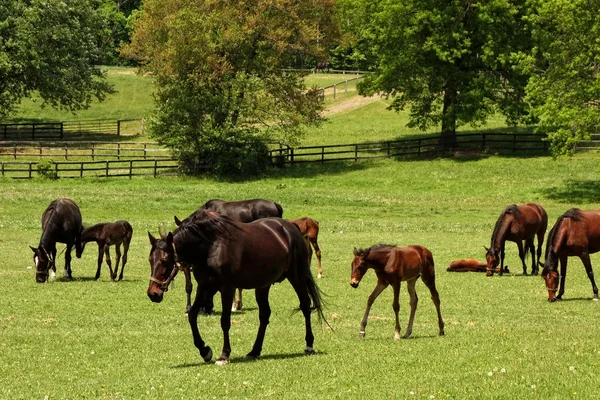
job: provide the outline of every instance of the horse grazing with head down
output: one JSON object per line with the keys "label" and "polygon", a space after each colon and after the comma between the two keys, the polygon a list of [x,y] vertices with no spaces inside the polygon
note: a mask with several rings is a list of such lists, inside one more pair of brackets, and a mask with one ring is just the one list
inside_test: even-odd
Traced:
{"label": "horse grazing with head down", "polygon": [[[96,242],[98,246],[98,261],[95,279],[99,279],[102,264],[104,256],[106,257],[106,262],[109,268],[111,280],[116,280],[119,268],[119,263],[121,259],[121,253],[120,248],[123,243],[123,253],[121,270],[118,280],[122,280],[123,276],[124,268],[127,262],[127,255],[133,232],[133,228],[128,221],[120,220],[113,223],[100,223],[83,230],[81,237],[81,247],[76,253],[78,258],[80,258],[88,242]],[[113,272],[109,249],[111,245],[115,245],[116,261],[115,270]]]}
{"label": "horse grazing with head down", "polygon": [[[214,212],[228,217],[239,222],[248,223],[262,218],[275,217],[281,218],[283,214],[283,210],[282,206],[275,202],[259,198],[255,199],[228,202],[218,199],[213,199],[208,201],[201,207],[182,221],[175,216],[175,223],[178,227],[195,220],[205,218],[208,212]],[[187,314],[191,306],[191,301],[192,283],[189,269],[184,269],[186,281],[186,289],[187,299],[186,312]],[[208,314],[212,312],[214,303],[212,298],[214,294],[205,293],[205,304],[201,307],[204,312]],[[232,307],[233,311],[241,310],[243,305],[242,298],[242,290],[238,288],[237,297],[233,302]]]}
{"label": "horse grazing with head down", "polygon": [[374,269],[378,279],[376,287],[368,298],[367,306],[361,324],[359,338],[365,338],[365,331],[371,306],[384,289],[391,285],[394,291],[393,308],[395,315],[395,332],[394,339],[398,340],[400,336],[399,309],[399,297],[401,282],[407,282],[411,309],[409,322],[403,338],[407,338],[411,335],[418,299],[415,289],[416,280],[420,277],[430,291],[432,299],[437,311],[439,331],[440,336],[444,335],[444,323],[441,315],[439,294],[435,286],[435,279],[434,262],[432,254],[429,250],[422,246],[414,245],[402,248],[390,245],[377,245],[364,250],[354,249],[354,258],[352,262],[351,286],[357,288],[362,278],[369,268]]}
{"label": "horse grazing with head down", "polygon": [[[538,267],[535,256],[534,237],[537,236],[538,245],[537,250],[537,260],[540,260],[544,238],[548,223],[548,219],[546,211],[538,204],[532,203],[528,203],[523,205],[511,205],[505,208],[497,220],[491,239],[490,248],[486,248],[487,274],[489,276],[493,275],[495,269],[500,263],[500,270],[499,275],[502,275],[504,269],[505,247],[505,241],[512,241],[517,244],[523,269],[523,275],[527,275],[526,269],[525,258],[527,251],[531,251],[532,261],[532,275],[538,275]],[[525,249],[523,246],[523,241],[525,241]]]}
{"label": "horse grazing with head down", "polygon": [[278,218],[261,219],[248,224],[237,222],[225,216],[213,215],[206,218],[201,218],[180,226],[176,234],[170,233],[163,239],[156,239],[149,233],[151,248],[149,259],[152,276],[146,293],[153,302],[160,302],[179,268],[190,266],[199,285],[196,298],[188,314],[195,346],[199,349],[201,357],[208,362],[212,357],[212,351],[201,338],[197,324],[197,319],[200,308],[202,290],[215,290],[221,293],[222,305],[221,324],[224,340],[221,354],[217,360],[217,364],[224,364],[229,361],[231,350],[229,337],[231,310],[229,306],[232,302],[236,288],[254,289],[259,311],[259,330],[253,347],[246,357],[252,360],[260,356],[266,330],[271,312],[268,296],[272,284],[288,279],[297,294],[305,321],[305,354],[314,354],[314,338],[311,325],[311,309],[317,310],[320,319],[324,319],[320,292],[310,272],[308,249],[303,238],[296,226],[285,220]]}
{"label": "horse grazing with head down", "polygon": [[58,198],[50,203],[42,215],[42,233],[38,247],[36,248],[30,246],[34,254],[33,258],[36,268],[36,281],[42,283],[48,280],[50,268],[55,276],[56,269],[55,262],[56,258],[56,244],[57,242],[66,244],[64,280],[72,280],[71,259],[71,251],[74,245],[78,252],[81,246],[82,219],[79,207],[75,202],[67,198]]}
{"label": "horse grazing with head down", "polygon": [[[590,258],[590,254],[600,251],[600,210],[582,210],[573,208],[561,215],[549,233],[542,273],[548,292],[548,300],[552,302],[561,299],[564,293],[568,257],[575,256],[579,257],[583,263],[587,274],[592,286],[593,294],[593,300],[598,300],[598,289],[595,282]],[[558,270],[558,261],[560,261],[560,274]]]}

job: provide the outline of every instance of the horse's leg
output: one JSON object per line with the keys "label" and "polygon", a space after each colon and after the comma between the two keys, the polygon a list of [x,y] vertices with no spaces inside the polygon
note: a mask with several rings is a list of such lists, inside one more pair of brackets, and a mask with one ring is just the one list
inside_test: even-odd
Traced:
{"label": "horse's leg", "polygon": [[216,361],[216,365],[224,365],[228,363],[231,351],[229,332],[231,324],[231,311],[227,305],[232,304],[235,293],[235,288],[226,286],[222,289],[221,293],[222,307],[222,312],[220,321],[223,334],[223,346],[221,354]]}
{"label": "horse's leg", "polygon": [[257,288],[255,291],[255,297],[258,305],[259,313],[259,327],[256,339],[251,352],[246,355],[246,359],[250,360],[254,360],[260,356],[264,340],[266,329],[269,323],[269,319],[271,314],[271,310],[268,299],[270,286],[263,288]]}
{"label": "horse's leg", "polygon": [[590,258],[589,253],[585,252],[587,253],[583,253],[580,257],[582,261],[584,264],[588,277],[592,285],[593,293],[594,293],[593,300],[598,301],[598,289],[595,282],[594,277],[593,271]]}
{"label": "horse's leg", "polygon": [[413,279],[415,280],[407,281],[407,287],[410,297],[410,304],[411,308],[409,320],[407,328],[405,333],[403,336],[404,339],[408,338],[412,334],[412,330],[414,319],[416,312],[418,301],[418,297],[415,288],[415,286],[417,279]]}
{"label": "horse's leg", "polygon": [[202,339],[198,328],[197,321],[198,315],[200,308],[200,291],[198,287],[194,302],[188,314],[188,319],[192,332],[194,344],[199,350],[201,356],[205,362],[210,362],[212,358],[212,350],[209,346],[205,346],[205,343]]}
{"label": "horse's leg", "polygon": [[114,276],[113,280],[116,280],[117,278],[118,273],[119,269],[119,265],[121,258],[121,253],[120,248],[121,244],[120,243],[116,243],[118,244],[115,244],[115,249],[116,259],[114,272]]}
{"label": "horse's leg", "polygon": [[[311,355],[316,353],[313,346],[314,344],[314,335],[312,331],[311,318],[311,299],[308,292],[308,287],[306,281],[295,279],[293,276],[288,278],[297,295],[300,302],[300,308],[303,314],[305,321],[305,340],[306,346],[304,352],[307,355]],[[307,266],[306,274],[310,274],[310,267]],[[311,279],[311,277],[307,277],[303,279]]]}
{"label": "horse's leg", "polygon": [[505,250],[505,243],[502,243],[500,250],[500,258],[501,258],[499,275],[502,276],[503,274],[504,268]]}
{"label": "horse's leg", "polygon": [[73,245],[74,244],[67,244],[65,255],[65,268],[64,272],[63,277],[66,280],[72,280],[71,259],[71,252]]}
{"label": "horse's leg", "polygon": [[104,244],[104,250],[105,258],[107,265],[108,265],[111,279],[112,280],[114,281],[116,277],[116,273],[113,272],[111,259],[110,258],[109,248],[109,244]]}
{"label": "horse's leg", "polygon": [[537,275],[539,271],[539,263],[541,259],[543,243],[544,243],[544,238],[545,230],[545,226],[544,228],[537,232],[537,243],[538,241],[536,256],[537,254],[537,262],[535,266],[534,273],[534,275]]}
{"label": "horse's leg", "polygon": [[234,297],[232,304],[231,311],[238,311],[242,310],[243,305],[242,300],[242,290],[243,289],[239,288],[237,290],[237,298]]}
{"label": "horse's leg", "polygon": [[51,249],[52,258],[54,261],[52,264],[52,269],[53,273],[51,276],[51,278],[56,278],[56,251],[55,247],[52,251]]}
{"label": "horse's leg", "polygon": [[191,304],[191,294],[193,286],[191,279],[190,269],[188,268],[183,268],[183,272],[185,276],[186,284],[186,299],[187,301],[185,313],[186,315],[190,312]]}
{"label": "horse's leg", "polygon": [[421,277],[422,281],[423,281],[430,291],[432,300],[436,308],[438,319],[439,332],[439,336],[444,336],[444,328],[445,324],[442,317],[441,312],[441,304],[438,292],[435,285],[435,276],[434,271],[432,266],[429,270],[425,270]]}
{"label": "horse's leg", "polygon": [[392,284],[393,292],[393,304],[392,304],[395,317],[395,329],[394,340],[400,339],[400,333],[401,329],[399,319],[399,312],[400,308],[399,301],[399,296],[401,284],[402,283],[398,282]]}
{"label": "horse's leg", "polygon": [[536,256],[535,250],[534,239],[533,237],[525,241],[526,248],[528,249],[531,254],[532,259],[532,263],[531,274],[535,276],[536,275],[538,274],[536,261],[535,254]]}
{"label": "horse's leg", "polygon": [[317,278],[321,278],[322,277],[321,256],[321,251],[318,244],[316,236],[310,236],[309,239],[315,251],[316,256],[318,264],[317,277]]}
{"label": "horse's leg", "polygon": [[[121,272],[120,272],[118,280],[121,281],[123,277],[124,269],[125,266],[127,262],[127,255],[130,243],[129,240],[125,239],[123,243],[123,252],[121,268]],[[189,297],[188,299],[188,305],[189,303]]]}
{"label": "horse's leg", "polygon": [[97,271],[95,276],[95,280],[98,280],[100,276],[102,262],[103,262],[104,253],[103,244],[98,243],[98,254],[97,267]]}
{"label": "horse's leg", "polygon": [[518,247],[519,255],[520,260],[521,258],[523,270],[523,275],[527,275],[526,269],[525,258],[523,243],[521,240],[517,240],[516,243]]}
{"label": "horse's leg", "polygon": [[557,296],[555,297],[559,300],[562,300],[562,296],[564,293],[565,284],[567,267],[567,263],[568,257],[565,255],[561,255],[559,259],[561,271],[560,272],[560,276],[559,291]]}
{"label": "horse's leg", "polygon": [[381,293],[388,285],[387,283],[378,282],[372,293],[369,295],[366,309],[363,318],[361,322],[361,326],[359,336],[362,340],[365,336],[365,331],[368,319],[368,316],[373,303],[376,299]]}

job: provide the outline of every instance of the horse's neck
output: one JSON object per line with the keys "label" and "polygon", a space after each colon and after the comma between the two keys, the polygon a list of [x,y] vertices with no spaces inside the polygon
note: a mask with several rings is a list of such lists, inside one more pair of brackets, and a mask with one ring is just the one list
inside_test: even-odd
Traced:
{"label": "horse's neck", "polygon": [[368,264],[376,271],[380,271],[384,270],[389,261],[390,255],[390,251],[385,252],[379,251],[375,251],[375,254],[370,254],[367,260]]}
{"label": "horse's neck", "polygon": [[40,239],[39,246],[40,247],[42,247],[48,251],[52,250],[56,245],[56,241],[53,237],[53,232],[50,231],[50,229],[44,229],[44,230]]}
{"label": "horse's neck", "polygon": [[491,247],[497,250],[503,247],[506,240],[507,233],[513,221],[514,217],[509,218],[508,215],[505,215],[502,220],[501,226],[500,227],[492,239]]}
{"label": "horse's neck", "polygon": [[96,242],[100,239],[100,235],[102,231],[103,227],[103,225],[97,225],[84,230],[84,231],[81,236],[81,241],[84,242],[96,241]]}

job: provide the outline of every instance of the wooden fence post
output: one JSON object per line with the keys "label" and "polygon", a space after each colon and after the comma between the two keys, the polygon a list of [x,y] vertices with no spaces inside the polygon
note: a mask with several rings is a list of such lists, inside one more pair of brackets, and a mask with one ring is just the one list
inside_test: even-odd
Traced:
{"label": "wooden fence post", "polygon": [[117,159],[120,160],[121,148],[120,143],[121,142],[117,143]]}
{"label": "wooden fence post", "polygon": [[321,161],[322,165],[324,163],[325,153],[325,148],[323,145],[321,155]]}
{"label": "wooden fence post", "polygon": [[482,136],[482,141],[481,150],[484,151],[486,147],[486,133],[483,133]]}
{"label": "wooden fence post", "polygon": [[91,153],[92,157],[92,161],[95,161],[95,143],[92,143]]}
{"label": "wooden fence post", "polygon": [[157,175],[157,161],[155,158],[154,163],[154,171],[153,175],[155,179]]}
{"label": "wooden fence post", "polygon": [[109,162],[107,159],[105,169],[105,177],[109,178]]}
{"label": "wooden fence post", "polygon": [[133,160],[130,160],[129,178],[130,179],[132,179],[133,164]]}
{"label": "wooden fence post", "polygon": [[63,125],[64,125],[61,121],[60,126],[60,139],[63,139],[63,132],[64,130]]}
{"label": "wooden fence post", "polygon": [[29,178],[32,178],[32,162],[29,162]]}
{"label": "wooden fence post", "polygon": [[355,144],[355,160],[353,161],[357,162],[358,160],[358,144]]}
{"label": "wooden fence post", "polygon": [[16,160],[17,156],[17,146],[15,141],[13,145],[14,155],[14,160]]}
{"label": "wooden fence post", "polygon": [[35,137],[35,128],[36,124],[32,124],[32,139],[36,138]]}
{"label": "wooden fence post", "polygon": [[119,120],[117,120],[117,136],[120,136],[121,121]]}
{"label": "wooden fence post", "polygon": [[84,177],[83,176],[84,168],[84,163],[83,160],[80,164],[80,178]]}
{"label": "wooden fence post", "polygon": [[295,162],[294,157],[295,159],[294,154],[294,150],[292,147],[290,150],[290,157],[291,165],[294,165],[294,160]]}

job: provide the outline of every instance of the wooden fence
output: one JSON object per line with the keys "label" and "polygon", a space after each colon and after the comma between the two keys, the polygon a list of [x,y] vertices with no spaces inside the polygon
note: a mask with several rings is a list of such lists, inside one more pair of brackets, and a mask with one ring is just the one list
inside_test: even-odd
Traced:
{"label": "wooden fence", "polygon": [[138,133],[143,133],[143,122],[140,118],[130,120],[92,120],[70,121],[46,123],[6,123],[0,124],[0,134],[3,140],[24,140],[47,139],[62,139],[68,136],[81,136],[87,134],[110,134],[120,136],[123,132],[123,125],[135,122],[141,126]]}
{"label": "wooden fence", "polygon": [[[439,136],[414,139],[408,139],[392,141],[318,146],[308,146],[296,148],[285,147],[273,148],[268,151],[275,165],[338,161],[356,161],[364,159],[370,159],[400,157],[418,157],[436,155],[448,150],[441,145]],[[518,153],[531,152],[538,152],[547,153],[550,144],[543,140],[545,136],[536,134],[508,134],[486,133],[475,133],[473,134],[458,134],[455,150],[486,152]]]}
{"label": "wooden fence", "polygon": [[160,160],[156,159],[154,160],[125,160],[117,161],[113,160],[97,161],[80,161],[56,162],[44,164],[37,162],[29,161],[31,162],[0,161],[0,176],[18,179],[29,179],[39,176],[58,178],[106,177],[126,177],[141,176],[178,175],[178,162],[174,159],[166,159]]}
{"label": "wooden fence", "polygon": [[[363,78],[363,75],[358,77],[339,82],[332,85],[321,88],[321,96],[324,100],[327,95],[331,95],[335,99],[338,93],[339,92],[343,92],[346,96],[348,92],[348,83],[357,81]],[[356,90],[353,91],[356,92]]]}
{"label": "wooden fence", "polygon": [[600,134],[592,134],[590,139],[588,140],[582,140],[575,146],[574,151],[587,151],[600,150]]}
{"label": "wooden fence", "polygon": [[124,160],[133,159],[171,159],[172,157],[168,154],[168,150],[153,142],[109,142],[101,141],[79,142],[50,142],[18,141],[0,141],[0,158],[10,158],[14,160],[21,159],[43,158],[71,160],[91,159],[93,162],[97,159],[103,160],[108,159]]}

